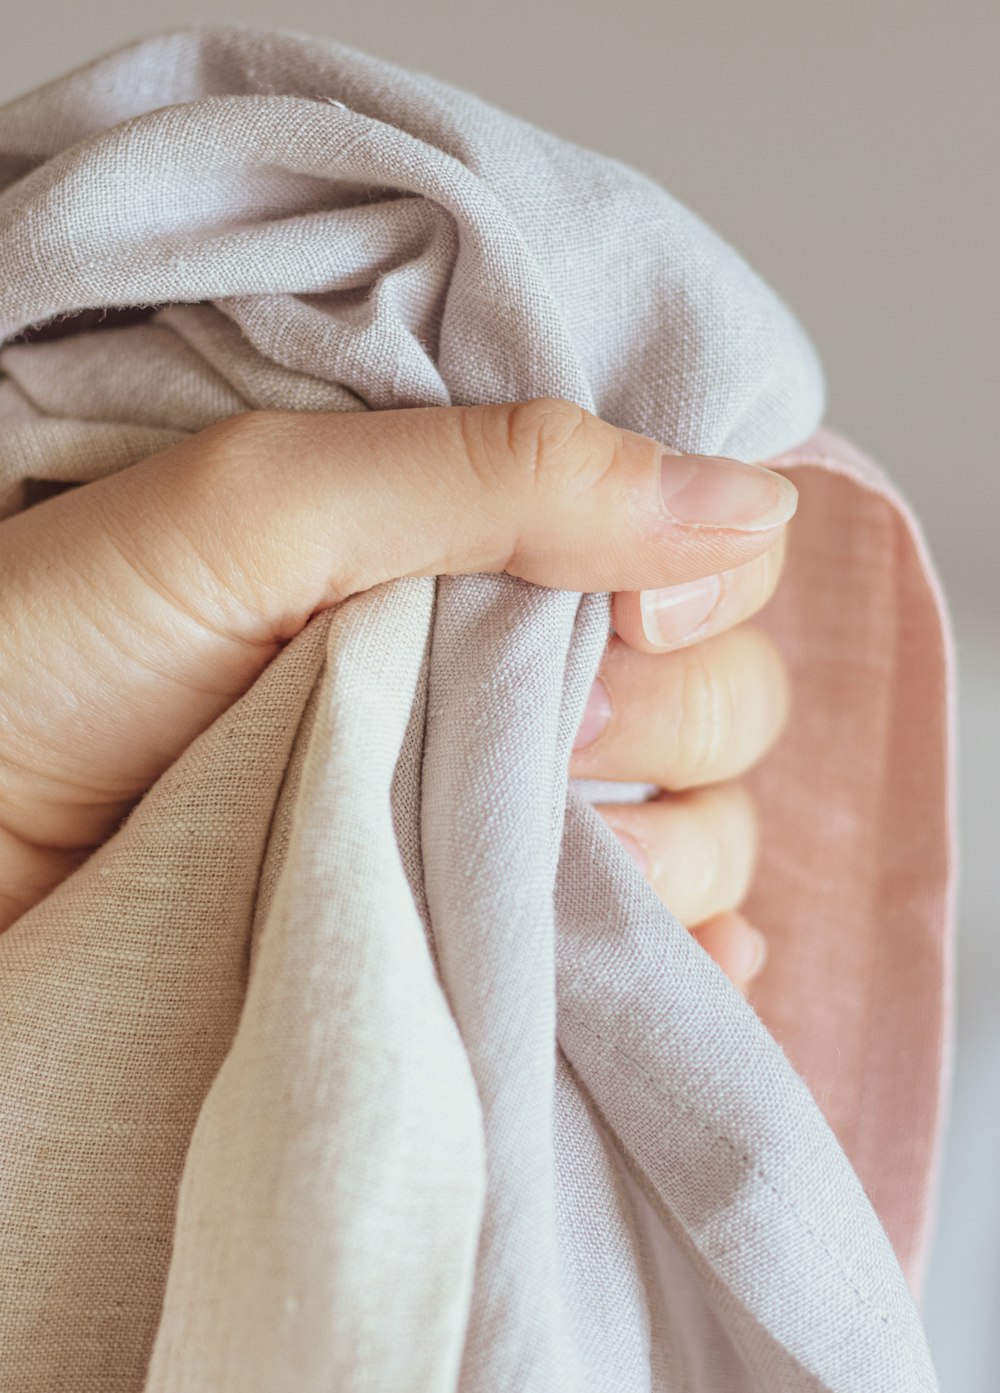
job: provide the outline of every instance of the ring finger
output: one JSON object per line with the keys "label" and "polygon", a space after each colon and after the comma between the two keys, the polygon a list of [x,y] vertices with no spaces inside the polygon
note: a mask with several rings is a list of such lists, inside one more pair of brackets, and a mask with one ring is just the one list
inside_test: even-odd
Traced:
{"label": "ring finger", "polygon": [[743,991],[762,968],[766,953],[766,941],[738,910],[748,892],[754,870],[758,838],[756,813],[750,796],[743,786],[735,783],[659,798],[643,804],[611,804],[595,806],[641,868],[652,887],[739,989]]}
{"label": "ring finger", "polygon": [[749,890],[757,852],[757,825],[753,803],[747,790],[737,782],[633,804],[603,804],[595,805],[643,871],[647,880],[681,922],[691,929],[724,912],[738,908]]}

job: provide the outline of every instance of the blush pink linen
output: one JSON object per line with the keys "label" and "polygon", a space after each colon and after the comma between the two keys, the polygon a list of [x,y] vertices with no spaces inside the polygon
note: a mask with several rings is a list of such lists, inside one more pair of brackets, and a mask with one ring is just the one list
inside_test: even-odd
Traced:
{"label": "blush pink linen", "polygon": [[763,817],[760,869],[747,912],[766,932],[772,945],[767,967],[754,992],[754,1005],[807,1082],[877,1210],[915,1293],[922,1286],[932,1224],[951,1063],[952,951],[956,846],[953,777],[954,658],[945,602],[916,518],[880,469],[844,438],[822,429],[807,444],[779,456],[775,463],[800,489],[785,578],[759,622],[779,643],[791,668],[794,714],[783,740],[752,777]]}

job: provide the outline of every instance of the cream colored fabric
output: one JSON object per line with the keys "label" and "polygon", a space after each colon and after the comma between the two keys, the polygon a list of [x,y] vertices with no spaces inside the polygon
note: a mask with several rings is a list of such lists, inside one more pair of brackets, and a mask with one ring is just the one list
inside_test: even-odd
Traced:
{"label": "cream colored fabric", "polygon": [[[802,694],[790,739],[759,778],[771,835],[755,912],[777,945],[755,1014],[658,900],[567,776],[569,749],[608,631],[608,598],[545,591],[503,576],[405,580],[372,590],[317,618],[163,776],[107,844],[0,940],[0,1389],[5,1393],[445,1393],[798,1393],[918,1393],[936,1386],[900,1258],[917,1281],[939,1122],[949,867],[947,708],[939,602],[918,539],[884,480],[827,434],[783,458],[803,482],[803,506],[784,595],[772,612]],[[561,396],[671,445],[758,459],[812,434],[823,406],[816,359],[791,317],[733,251],[647,179],[436,82],[326,41],[233,28],[153,37],[0,109],[0,510],[28,506],[34,479],[79,482],[125,467],[186,432],[245,407],[345,410]],[[75,311],[146,305],[146,320],[80,328]],[[16,336],[49,321],[63,337]]]}

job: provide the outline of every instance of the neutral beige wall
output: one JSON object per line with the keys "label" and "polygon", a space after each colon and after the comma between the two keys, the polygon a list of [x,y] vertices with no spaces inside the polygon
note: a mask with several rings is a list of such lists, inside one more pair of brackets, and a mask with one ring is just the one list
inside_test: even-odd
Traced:
{"label": "neutral beige wall", "polygon": [[910,488],[959,605],[983,607],[1000,599],[1000,476],[995,419],[999,307],[997,268],[1000,5],[997,0],[555,0],[366,0],[353,6],[321,0],[163,0],[149,6],[118,0],[5,0],[0,36],[0,101],[145,31],[183,23],[230,20],[318,32],[453,81],[565,135],[637,165],[666,184],[732,240],[792,303],[814,335],[828,366],[831,419],[877,454]]}
{"label": "neutral beige wall", "polygon": [[929,1314],[946,1392],[985,1393],[995,1388],[1000,1344],[995,1318],[1000,1292],[1000,1116],[996,1106],[1000,1053],[996,1006],[1000,956],[995,867],[996,735],[1000,714],[997,630],[1000,625],[1000,467],[997,424],[1000,315],[997,269],[1000,0],[604,0],[365,0],[354,6],[311,0],[163,0],[142,7],[126,0],[5,0],[0,25],[0,101],[145,32],[194,21],[232,20],[320,33],[455,82],[568,137],[616,156],[656,177],[726,234],[789,300],[811,331],[828,366],[831,420],[871,450],[902,481],[919,511],[953,598],[966,662],[966,859],[958,1084]]}

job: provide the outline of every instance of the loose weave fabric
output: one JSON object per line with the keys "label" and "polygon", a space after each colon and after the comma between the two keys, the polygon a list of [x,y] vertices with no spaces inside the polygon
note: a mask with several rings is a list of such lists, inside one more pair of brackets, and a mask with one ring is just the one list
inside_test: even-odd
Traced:
{"label": "loose weave fabric", "polygon": [[0,939],[0,1391],[27,1393],[914,1393],[936,1387],[914,1301],[926,1248],[947,1054],[950,849],[947,637],[934,578],[913,520],[875,467],[819,425],[823,386],[814,353],[786,309],[732,250],[649,179],[430,79],[325,40],[242,28],[205,28],[146,38],[0,108],[0,518],[32,505],[42,484],[92,481],[243,409],[374,410],[558,396],[677,448],[780,461],[802,490],[785,582],[764,620],[790,660],[795,706],[790,733],[754,777],[763,815],[763,864],[749,911],[770,936],[771,959],[750,1006],[658,899],[567,773],[571,742],[608,635],[609,598],[556,592],[498,576],[398,580],[314,618],[241,698],[181,755],[102,848]]}

